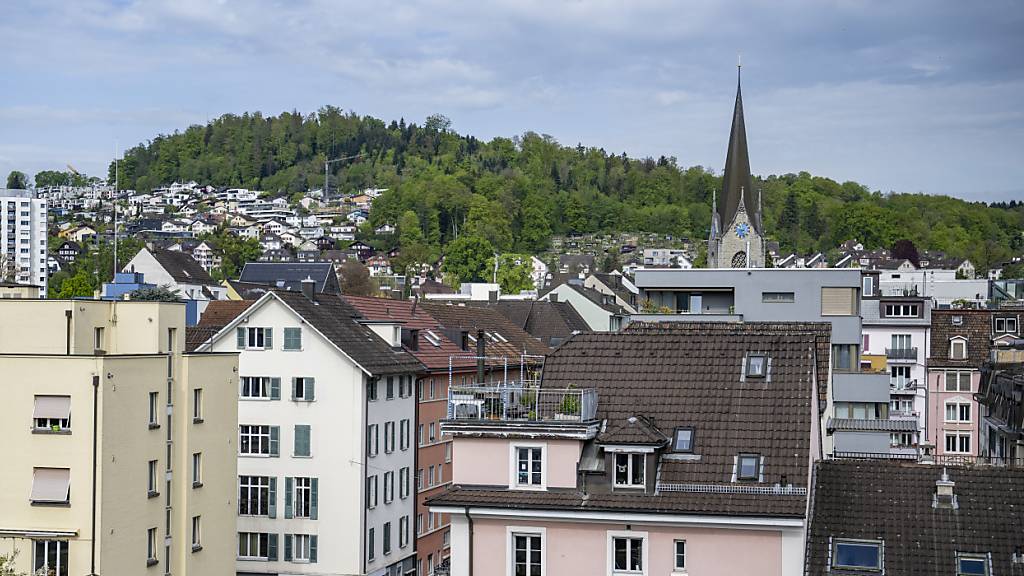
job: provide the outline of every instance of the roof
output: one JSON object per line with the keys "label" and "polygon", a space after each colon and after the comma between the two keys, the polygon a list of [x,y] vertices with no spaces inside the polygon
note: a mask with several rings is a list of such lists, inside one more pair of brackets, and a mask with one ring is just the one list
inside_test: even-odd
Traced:
{"label": "roof", "polygon": [[[862,300],[861,312],[862,316],[862,326],[912,326],[927,327],[931,326],[932,304],[931,298],[917,297],[882,297],[877,299],[866,299]],[[918,318],[890,317],[881,317],[882,306],[888,303],[914,303],[922,307],[922,317]]]}
{"label": "roof", "polygon": [[[959,367],[980,368],[988,357],[991,341],[991,322],[992,312],[988,310],[964,309],[962,310],[932,310],[930,357],[928,363],[929,367]],[[950,345],[951,339],[958,336],[967,338],[967,358],[963,360],[950,359]],[[958,316],[961,320],[961,324],[956,326],[953,322]]]}
{"label": "roof", "polygon": [[614,274],[593,273],[592,276],[606,286],[618,298],[631,306],[635,305],[637,295],[630,291],[622,282],[622,276]]}
{"label": "roof", "polygon": [[217,283],[208,273],[191,255],[186,252],[154,249],[150,252],[160,265],[176,282],[186,284],[217,285]]}
{"label": "roof", "polygon": [[505,300],[507,301],[489,302],[470,301],[467,305],[493,309],[546,345],[555,347],[575,333],[590,330],[589,326],[569,302],[553,302],[538,300]]}
{"label": "roof", "polygon": [[[991,554],[991,574],[1021,574],[1020,566],[1012,567],[1011,556],[1024,542],[1024,469],[995,467],[946,467],[958,503],[955,509],[933,507],[934,483],[941,478],[944,467],[890,460],[823,460],[816,465],[815,492],[807,546],[807,574],[823,574],[829,571],[830,538],[884,540],[884,574],[947,575],[956,573],[956,552]],[[833,574],[851,574],[833,569]]]}
{"label": "roof", "polygon": [[317,293],[340,293],[334,267],[331,262],[249,262],[244,265],[238,281],[256,284],[260,284],[297,291],[301,291],[301,281],[307,278],[311,278],[316,282],[315,289]]}
{"label": "roof", "polygon": [[830,418],[827,423],[826,428],[830,431],[877,431],[900,432],[913,432],[917,430],[917,419],[854,419]]}
{"label": "roof", "polygon": [[721,197],[717,203],[719,232],[729,226],[742,200],[754,228],[759,234],[763,233],[759,207],[760,199],[753,186],[749,162],[739,72],[738,70],[736,97],[731,127],[727,154],[723,177]]}
{"label": "roof", "polygon": [[228,279],[226,281],[233,290],[242,298],[246,300],[256,300],[272,288],[272,286],[256,283],[246,282],[242,282],[235,280]]}
{"label": "roof", "polygon": [[467,330],[474,338],[477,331],[482,330],[493,335],[500,335],[502,338],[492,338],[487,343],[486,354],[490,356],[506,356],[510,359],[517,358],[522,354],[543,355],[550,353],[551,349],[546,345],[540,342],[496,310],[481,307],[456,304],[445,304],[422,302],[419,304],[446,329],[455,330]]}
{"label": "roof", "polygon": [[[581,279],[580,283],[570,281],[562,284],[580,294],[610,314],[622,316],[627,314],[624,308],[614,302],[614,296],[603,294],[595,289],[583,287]],[[553,289],[559,286],[552,286]],[[610,302],[605,300],[610,298]]]}

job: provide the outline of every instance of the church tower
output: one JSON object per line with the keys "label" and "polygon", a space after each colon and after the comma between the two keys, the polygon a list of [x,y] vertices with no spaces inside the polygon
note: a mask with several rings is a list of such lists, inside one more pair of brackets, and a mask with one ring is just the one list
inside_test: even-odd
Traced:
{"label": "church tower", "polygon": [[737,91],[721,194],[713,198],[712,220],[708,246],[708,268],[740,268],[765,266],[765,256],[761,209],[760,191],[754,191],[749,163],[740,85],[740,68],[738,67]]}

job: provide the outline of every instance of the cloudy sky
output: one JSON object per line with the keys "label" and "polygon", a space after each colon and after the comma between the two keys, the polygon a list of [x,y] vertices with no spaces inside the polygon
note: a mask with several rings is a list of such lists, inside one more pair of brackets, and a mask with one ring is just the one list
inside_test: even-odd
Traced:
{"label": "cloudy sky", "polygon": [[1013,0],[936,0],[864,1],[780,0],[740,3],[711,0],[500,0],[495,2],[431,0],[402,2],[146,0],[10,1],[0,3],[0,172],[62,169],[67,162],[90,174],[103,175],[117,145],[124,147],[230,112],[314,111],[324,103],[382,118],[418,121],[437,111],[450,117],[456,130],[487,139],[531,130],[552,135],[564,144],[594,146],[635,156],[674,155],[683,166],[701,164],[721,171],[734,95],[737,53],[742,53],[744,98],[753,172],[760,174],[806,171],[840,180],[858,180],[873,189],[946,194],[974,200],[1024,199],[1024,3]]}

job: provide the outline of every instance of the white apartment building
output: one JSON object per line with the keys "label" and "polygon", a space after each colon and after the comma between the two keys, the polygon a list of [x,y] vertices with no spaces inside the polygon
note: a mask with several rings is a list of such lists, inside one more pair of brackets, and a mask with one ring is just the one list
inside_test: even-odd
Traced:
{"label": "white apartment building", "polygon": [[[292,574],[399,575],[415,573],[415,544],[411,523],[415,515],[415,494],[411,486],[415,464],[415,447],[411,438],[416,412],[413,381],[420,364],[413,356],[401,350],[399,323],[361,323],[356,310],[336,295],[313,294],[311,281],[302,292],[271,291],[235,316],[199,349],[240,352],[238,408],[239,416],[237,574]],[[217,301],[206,313],[235,304]]]}
{"label": "white apartment building", "polygon": [[13,273],[11,279],[21,284],[39,285],[41,298],[46,298],[48,273],[47,260],[47,203],[45,199],[39,199],[31,190],[0,189],[0,254],[6,257]]}

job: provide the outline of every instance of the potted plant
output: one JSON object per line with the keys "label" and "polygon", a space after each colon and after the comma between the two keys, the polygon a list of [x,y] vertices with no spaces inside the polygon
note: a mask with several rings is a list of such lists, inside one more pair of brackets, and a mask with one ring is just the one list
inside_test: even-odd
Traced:
{"label": "potted plant", "polygon": [[556,420],[578,420],[580,417],[580,399],[574,392],[574,386],[570,385],[567,389],[560,402],[555,417]]}

